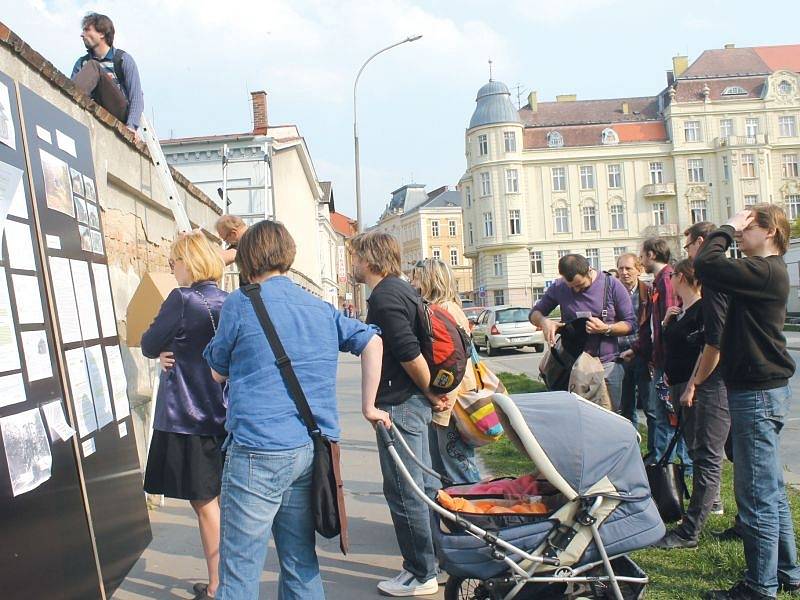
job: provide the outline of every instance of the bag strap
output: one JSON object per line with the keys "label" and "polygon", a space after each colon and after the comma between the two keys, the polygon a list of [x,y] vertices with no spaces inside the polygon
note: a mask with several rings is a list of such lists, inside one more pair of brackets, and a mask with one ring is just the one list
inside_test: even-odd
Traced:
{"label": "bag strap", "polygon": [[603,273],[605,276],[605,280],[603,298],[603,305],[601,311],[601,319],[605,324],[609,312],[609,308],[612,304],[613,300],[611,293],[611,281],[612,275],[604,270]]}
{"label": "bag strap", "polygon": [[677,410],[677,422],[675,430],[669,445],[663,456],[660,459],[657,464],[662,467],[667,465],[669,463],[670,457],[678,442],[680,435],[682,432],[682,410]]}
{"label": "bag strap", "polygon": [[310,436],[320,436],[321,432],[313,415],[299,381],[292,366],[290,358],[287,356],[273,323],[267,311],[260,293],[261,288],[260,284],[248,284],[241,288],[243,292],[250,300],[276,359],[275,363],[279,370],[291,396],[306,426]]}
{"label": "bag strap", "polygon": [[209,303],[205,296],[200,292],[194,288],[194,293],[198,295],[206,306],[209,316],[211,320],[212,328],[216,336],[217,330],[216,322],[215,320]]}
{"label": "bag strap", "polygon": [[125,81],[125,77],[122,64],[126,53],[118,48],[114,48],[113,66],[116,77],[119,85],[123,87],[127,90],[127,82]]}

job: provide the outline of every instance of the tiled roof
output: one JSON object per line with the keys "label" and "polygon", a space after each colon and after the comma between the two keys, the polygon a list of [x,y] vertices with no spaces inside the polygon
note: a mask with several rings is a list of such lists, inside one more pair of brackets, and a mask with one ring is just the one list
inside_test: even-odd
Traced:
{"label": "tiled roof", "polygon": [[[601,146],[601,135],[603,130],[607,128],[609,124],[602,125],[576,125],[546,128],[525,128],[524,133],[524,147],[527,149],[548,148],[547,134],[552,131],[557,131],[562,135],[564,142],[564,147],[591,146]],[[611,124],[611,128],[617,133],[620,143],[639,142],[662,142],[668,139],[663,121],[651,121],[638,123],[621,123]]]}
{"label": "tiled roof", "polygon": [[[719,78],[702,80],[694,79],[679,79],[675,84],[676,101],[681,102],[701,101],[704,99],[703,90],[707,84],[709,91],[710,100],[735,100],[745,98],[760,98],[765,84],[765,76],[758,77],[751,77]],[[748,94],[732,95],[722,95],[724,90],[734,86],[743,88]]]}
{"label": "tiled roof", "polygon": [[785,70],[800,72],[800,44],[796,45],[768,46],[757,47],[753,49],[770,68],[772,71]]}
{"label": "tiled roof", "polygon": [[336,212],[331,212],[330,215],[331,224],[336,232],[347,238],[352,237],[357,231],[357,222],[343,214]]}
{"label": "tiled roof", "polygon": [[[519,110],[520,117],[525,127],[550,127],[568,125],[595,124],[605,124],[654,120],[659,118],[658,109],[658,96],[644,97],[558,102],[539,102],[536,112],[532,112],[529,104]],[[627,101],[629,108],[629,114],[623,114],[623,105]]]}
{"label": "tiled roof", "polygon": [[750,48],[730,48],[706,50],[697,58],[685,72],[680,75],[679,79],[713,78],[722,77],[758,75],[766,75],[780,69],[785,69],[800,72],[800,45],[784,45],[782,46],[766,46]]}

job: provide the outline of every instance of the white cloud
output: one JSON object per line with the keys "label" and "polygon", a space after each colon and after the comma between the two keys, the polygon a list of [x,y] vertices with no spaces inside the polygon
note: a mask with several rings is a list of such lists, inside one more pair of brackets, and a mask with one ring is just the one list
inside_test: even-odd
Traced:
{"label": "white cloud", "polygon": [[[513,9],[530,21],[547,24],[560,24],[570,21],[588,17],[592,13],[600,9],[608,8],[625,0],[516,0],[512,3]],[[641,7],[641,2],[635,5]]]}

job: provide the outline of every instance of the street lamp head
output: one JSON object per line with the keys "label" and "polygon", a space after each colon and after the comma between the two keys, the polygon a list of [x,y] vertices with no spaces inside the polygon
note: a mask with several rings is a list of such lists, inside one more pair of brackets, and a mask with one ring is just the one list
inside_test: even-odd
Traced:
{"label": "street lamp head", "polygon": [[422,34],[414,34],[416,35],[409,36],[405,41],[407,42],[411,42],[416,41],[423,37]]}

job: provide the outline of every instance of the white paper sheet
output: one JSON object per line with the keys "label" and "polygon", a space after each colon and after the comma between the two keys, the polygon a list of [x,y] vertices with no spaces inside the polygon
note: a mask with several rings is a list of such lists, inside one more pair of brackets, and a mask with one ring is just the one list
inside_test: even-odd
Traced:
{"label": "white paper sheet", "polygon": [[44,323],[41,294],[37,276],[12,274],[12,283],[17,301],[16,304],[18,323],[22,324],[35,324]]}
{"label": "white paper sheet", "polygon": [[52,144],[52,137],[50,131],[36,124],[36,131],[37,137],[48,144]]}
{"label": "white paper sheet", "polygon": [[40,154],[45,187],[46,203],[49,208],[74,217],[74,206],[72,198],[71,183],[68,166],[65,162],[40,149]]}
{"label": "white paper sheet", "polygon": [[51,441],[54,443],[58,440],[67,441],[76,433],[66,420],[61,399],[42,405],[41,406],[50,434]]}
{"label": "white paper sheet", "polygon": [[9,89],[4,83],[0,83],[0,142],[8,146],[13,149],[16,149],[15,136],[15,129],[11,107],[11,93]]}
{"label": "white paper sheet", "polygon": [[52,361],[46,331],[42,330],[35,331],[25,331],[21,332],[21,337],[27,375],[29,381],[35,381],[49,378],[53,376],[52,365]]}
{"label": "white paper sheet", "polygon": [[118,424],[118,433],[120,438],[122,438],[126,436],[128,432],[127,429],[127,424],[123,422]]}
{"label": "white paper sheet", "polygon": [[81,443],[82,448],[82,452],[84,457],[85,458],[95,453],[96,447],[94,438],[90,438]]}
{"label": "white paper sheet", "polygon": [[97,422],[92,399],[91,387],[88,375],[85,357],[83,348],[76,348],[65,352],[67,367],[75,412],[76,422],[81,439],[97,429]]}
{"label": "white paper sheet", "polygon": [[2,232],[6,221],[6,217],[9,212],[12,205],[18,195],[23,192],[22,177],[22,170],[0,161],[0,232]]}
{"label": "white paper sheet", "polygon": [[73,283],[68,259],[57,257],[49,257],[54,296],[61,334],[63,344],[82,340],[77,307],[73,287]]}
{"label": "white paper sheet", "polygon": [[103,338],[117,335],[116,322],[107,265],[97,263],[92,263],[92,268],[95,287],[98,310],[100,315],[100,323]]}
{"label": "white paper sheet", "polygon": [[46,245],[48,249],[52,249],[61,250],[62,248],[61,242],[61,238],[58,236],[46,234]]}
{"label": "white paper sheet", "polygon": [[100,345],[95,345],[85,349],[86,359],[92,391],[99,430],[100,429],[114,420],[106,375],[105,364],[102,349]]}
{"label": "white paper sheet", "polygon": [[83,340],[90,340],[98,338],[99,334],[92,288],[89,272],[89,263],[72,259],[70,259],[70,263],[75,294],[78,310],[80,322],[80,326]]}
{"label": "white paper sheet", "polygon": [[105,348],[107,357],[112,390],[114,410],[115,416],[118,421],[130,415],[129,401],[127,395],[127,383],[119,346],[110,346]]}
{"label": "white paper sheet", "polygon": [[77,158],[77,154],[74,139],[56,128],[56,137],[57,145],[60,149]]}
{"label": "white paper sheet", "polygon": [[30,410],[0,419],[0,426],[12,488],[14,497],[34,489],[49,479],[51,475],[52,457],[46,431],[38,407]]}
{"label": "white paper sheet", "polygon": [[18,403],[23,402],[27,399],[25,391],[23,378],[21,373],[14,374],[0,377],[0,407],[9,406]]}
{"label": "white paper sheet", "polygon": [[9,209],[8,214],[24,219],[28,219],[27,203],[25,197],[24,185],[22,183],[18,186],[14,195]]}
{"label": "white paper sheet", "polygon": [[6,278],[5,268],[0,267],[0,372],[10,371],[20,369],[19,351],[16,338],[16,329],[13,318]]}
{"label": "white paper sheet", "polygon": [[15,269],[19,269],[35,271],[36,267],[35,257],[32,242],[30,226],[24,223],[20,223],[15,221],[7,221],[4,233],[7,242],[10,266]]}

